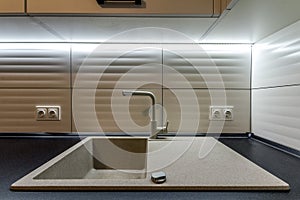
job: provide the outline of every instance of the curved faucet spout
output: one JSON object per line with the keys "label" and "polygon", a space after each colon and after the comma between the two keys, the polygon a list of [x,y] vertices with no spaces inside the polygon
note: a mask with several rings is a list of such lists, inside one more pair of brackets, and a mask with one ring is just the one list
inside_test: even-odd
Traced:
{"label": "curved faucet spout", "polygon": [[152,102],[152,117],[151,121],[156,121],[155,109],[154,107],[156,103],[156,99],[154,94],[152,92],[146,91],[135,91],[127,90],[123,90],[122,92],[123,96],[147,96],[151,98]]}
{"label": "curved faucet spout", "polygon": [[157,135],[160,133],[167,132],[168,121],[166,127],[157,127],[157,123],[156,119],[155,110],[156,99],[155,95],[151,92],[147,91],[137,91],[127,90],[123,90],[122,93],[123,96],[147,96],[151,98],[152,102],[152,111],[151,128],[151,134],[150,138],[153,139],[157,138]]}
{"label": "curved faucet spout", "polygon": [[155,105],[156,101],[155,95],[151,92],[147,91],[135,91],[127,90],[123,90],[122,92],[123,96],[134,96],[132,95],[141,96],[148,96],[150,97],[152,101],[152,105]]}

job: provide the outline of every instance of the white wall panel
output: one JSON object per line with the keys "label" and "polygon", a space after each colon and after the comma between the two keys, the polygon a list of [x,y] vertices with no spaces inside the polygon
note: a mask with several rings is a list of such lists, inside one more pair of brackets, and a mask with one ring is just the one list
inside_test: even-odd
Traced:
{"label": "white wall panel", "polygon": [[[0,132],[9,133],[24,133],[47,132],[59,132],[57,133],[67,132],[67,133],[71,132],[71,96],[70,98],[71,91],[68,89],[0,89]],[[36,121],[36,105],[57,105],[61,106],[61,121]]]}
{"label": "white wall panel", "polygon": [[70,88],[70,46],[67,44],[59,44],[27,43],[29,44],[21,43],[6,43],[0,45],[0,88]]}
{"label": "white wall panel", "polygon": [[[299,38],[300,30],[300,21],[268,37],[253,46],[253,84],[252,115],[252,132],[259,136],[296,149],[300,150],[300,125],[300,92],[299,81],[300,73],[300,42]],[[258,89],[262,87],[265,89]]]}
{"label": "white wall panel", "polygon": [[[196,88],[229,88],[250,89],[250,79],[251,57],[251,45],[220,45],[216,44],[214,45],[164,45],[164,84],[170,88],[185,88],[189,87]],[[183,83],[187,80],[190,84],[190,85]],[[174,69],[175,71],[168,70],[168,68]],[[179,78],[183,75],[185,79]]]}
{"label": "white wall panel", "polygon": [[300,37],[299,39],[300,31],[300,21],[292,25],[265,39],[253,47],[253,87],[256,88],[261,87],[280,86],[285,85],[300,84]]}
{"label": "white wall panel", "polygon": [[119,88],[161,88],[162,78],[162,49],[155,45],[139,44],[109,44],[93,45],[80,44],[76,45],[73,45],[72,51],[73,65],[73,86],[76,88],[104,88],[108,89]]}
{"label": "white wall panel", "polygon": [[253,114],[252,119],[252,132],[257,135],[276,142],[296,149],[300,150],[300,86],[295,86],[293,87],[285,87],[269,89],[253,90],[253,95],[252,110]]}

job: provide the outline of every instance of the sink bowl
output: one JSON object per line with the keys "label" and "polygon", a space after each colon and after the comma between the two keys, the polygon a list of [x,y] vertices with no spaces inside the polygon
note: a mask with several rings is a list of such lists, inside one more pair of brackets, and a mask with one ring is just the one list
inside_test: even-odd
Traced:
{"label": "sink bowl", "polygon": [[60,179],[142,179],[146,178],[147,155],[146,157],[147,149],[147,138],[88,138],[82,142],[79,146],[77,146],[53,162],[46,166],[44,171],[34,177],[35,180]]}

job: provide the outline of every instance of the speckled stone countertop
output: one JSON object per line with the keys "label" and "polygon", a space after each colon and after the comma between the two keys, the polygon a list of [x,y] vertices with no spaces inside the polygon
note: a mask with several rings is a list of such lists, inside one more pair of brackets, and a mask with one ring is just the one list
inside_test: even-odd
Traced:
{"label": "speckled stone countertop", "polygon": [[[148,142],[149,154],[147,160],[147,169],[156,169],[159,171],[164,171],[167,175],[167,181],[162,184],[154,184],[151,180],[151,172],[147,173],[146,177],[142,179],[119,180],[113,179],[71,179],[49,180],[34,180],[33,178],[51,165],[72,152],[82,144],[79,143],[52,160],[14,184],[11,189],[18,190],[177,190],[271,190],[289,190],[289,185],[271,174],[213,138],[209,137],[200,137],[196,138],[181,138],[174,140],[152,140]],[[158,151],[160,153],[150,153]],[[87,141],[92,138],[86,138]]]}

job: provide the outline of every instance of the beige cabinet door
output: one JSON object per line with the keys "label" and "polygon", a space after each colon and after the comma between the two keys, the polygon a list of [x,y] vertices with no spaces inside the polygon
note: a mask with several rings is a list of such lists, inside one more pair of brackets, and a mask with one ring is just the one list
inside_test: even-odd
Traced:
{"label": "beige cabinet door", "polygon": [[25,11],[25,5],[24,0],[0,0],[0,13],[3,14],[13,14],[24,13]]}
{"label": "beige cabinet door", "polygon": [[[99,5],[96,0],[33,0],[27,0],[27,9],[28,13],[35,14],[101,14],[128,14],[132,15],[139,14],[176,15],[195,15],[212,16],[213,14],[214,0],[143,0],[142,6],[126,6],[115,7],[110,3],[111,6],[105,6],[103,7]],[[134,5],[133,1],[131,4]]]}

